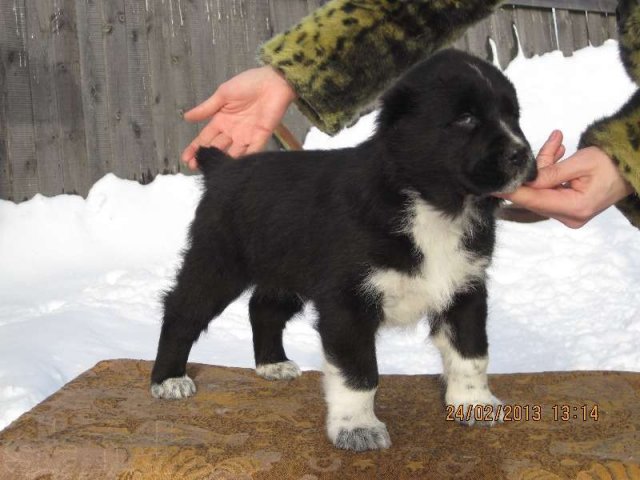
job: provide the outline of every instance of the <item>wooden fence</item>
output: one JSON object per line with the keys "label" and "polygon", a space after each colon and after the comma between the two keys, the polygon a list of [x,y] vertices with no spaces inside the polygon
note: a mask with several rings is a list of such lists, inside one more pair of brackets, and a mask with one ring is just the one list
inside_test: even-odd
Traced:
{"label": "wooden fence", "polygon": [[[183,171],[178,155],[196,134],[199,127],[182,121],[182,112],[208,97],[220,82],[255,64],[256,46],[320,6],[323,0],[0,0],[0,198],[20,201],[37,194],[86,193],[95,181],[109,172],[145,183],[151,181],[156,174]],[[489,59],[494,55],[489,38],[494,40],[500,63],[505,67],[518,52],[514,24],[525,57],[560,49],[567,55],[589,44],[600,45],[608,38],[615,38],[615,0],[519,0],[503,6],[492,17],[474,26],[455,46]],[[284,120],[301,138],[309,124],[294,110]]]}

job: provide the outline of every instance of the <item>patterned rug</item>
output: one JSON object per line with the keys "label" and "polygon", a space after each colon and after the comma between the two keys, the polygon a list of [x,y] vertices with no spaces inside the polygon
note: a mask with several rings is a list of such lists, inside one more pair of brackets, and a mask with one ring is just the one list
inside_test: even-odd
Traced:
{"label": "patterned rug", "polygon": [[495,375],[489,377],[493,392],[507,404],[505,423],[492,427],[465,427],[447,418],[438,376],[382,376],[377,397],[377,416],[387,424],[393,444],[389,450],[361,453],[336,450],[327,440],[324,430],[325,411],[319,372],[304,372],[301,378],[288,382],[271,382],[257,377],[252,370],[191,364],[187,370],[198,386],[197,395],[187,400],[165,401],[152,398],[147,387],[151,362],[127,360],[101,362],[0,432],[0,479],[168,479],[221,480],[232,479],[472,479],[640,479],[640,373],[610,372],[577,372]]}

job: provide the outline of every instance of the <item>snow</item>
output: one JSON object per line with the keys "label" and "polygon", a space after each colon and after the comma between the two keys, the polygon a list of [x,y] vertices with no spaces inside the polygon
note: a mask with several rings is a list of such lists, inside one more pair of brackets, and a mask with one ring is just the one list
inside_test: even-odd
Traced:
{"label": "snow", "polygon": [[[171,283],[201,189],[197,177],[161,176],[146,187],[108,174],[93,187],[86,201],[77,196],[37,197],[19,205],[0,200],[0,429],[101,359],[129,357],[153,360],[158,339],[161,314],[159,296]],[[640,371],[640,234],[615,209],[609,209],[580,230],[570,230],[554,220],[532,225],[500,223],[495,259],[490,270],[490,373],[587,369]],[[610,41],[600,48],[586,48],[565,59],[559,51],[531,59],[517,58],[505,71],[517,87],[521,101],[523,130],[536,150],[554,128],[562,128],[569,153],[575,150],[581,132],[592,120],[614,112],[635,90],[618,61],[616,42]],[[194,347],[189,361],[231,366],[254,367],[246,295],[228,307]],[[422,323],[413,329],[384,331],[379,334],[378,355],[381,373],[440,373],[440,361],[435,348],[426,341],[428,330]],[[312,327],[314,312],[310,306],[286,328],[285,345],[289,356],[305,370],[321,368],[320,338]],[[306,139],[305,148],[336,148],[357,143],[371,134],[376,114],[371,114],[332,139],[313,129]]]}

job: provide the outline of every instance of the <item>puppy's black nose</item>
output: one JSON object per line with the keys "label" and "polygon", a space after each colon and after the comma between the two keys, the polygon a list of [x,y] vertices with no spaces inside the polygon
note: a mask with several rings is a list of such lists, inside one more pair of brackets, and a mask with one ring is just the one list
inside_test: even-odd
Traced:
{"label": "puppy's black nose", "polygon": [[528,161],[530,157],[529,150],[524,146],[519,146],[507,152],[506,158],[509,163],[515,166],[523,166]]}
{"label": "puppy's black nose", "polygon": [[535,162],[533,162],[530,167],[527,173],[527,175],[525,179],[525,183],[535,181],[538,175],[538,171]]}

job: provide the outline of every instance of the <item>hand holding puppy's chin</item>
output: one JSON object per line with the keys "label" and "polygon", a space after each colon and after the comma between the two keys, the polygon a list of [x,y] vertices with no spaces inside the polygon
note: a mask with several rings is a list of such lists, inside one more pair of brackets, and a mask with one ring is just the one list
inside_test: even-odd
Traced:
{"label": "hand holding puppy's chin", "polygon": [[497,191],[499,192],[494,192],[490,194],[491,196],[505,200],[511,200],[510,196],[512,196],[518,192],[518,190],[522,188],[521,184],[520,186],[514,187],[512,187],[507,190]]}

